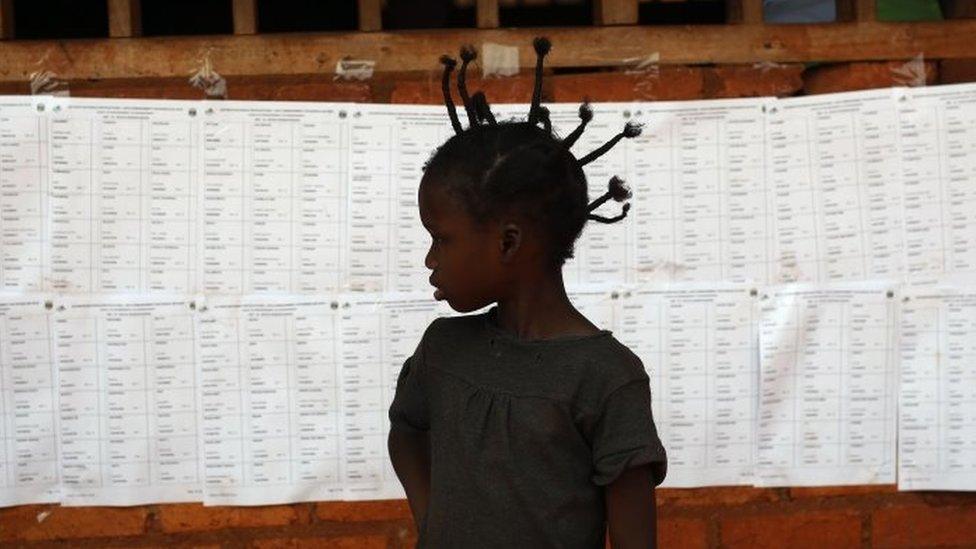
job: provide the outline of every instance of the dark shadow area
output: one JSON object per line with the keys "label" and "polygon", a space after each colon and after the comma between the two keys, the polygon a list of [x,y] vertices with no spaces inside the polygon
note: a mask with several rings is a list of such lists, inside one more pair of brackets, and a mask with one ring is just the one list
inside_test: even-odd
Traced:
{"label": "dark shadow area", "polygon": [[384,30],[396,30],[442,28],[473,28],[476,24],[476,11],[474,7],[459,7],[451,0],[388,0],[385,4],[382,14],[382,25]]}
{"label": "dark shadow area", "polygon": [[228,34],[233,33],[233,13],[231,0],[142,0],[142,19],[143,35],[148,36]]}
{"label": "dark shadow area", "polygon": [[99,38],[108,36],[108,25],[107,2],[103,0],[14,0],[14,29],[16,39],[58,39],[81,38]]}
{"label": "dark shadow area", "polygon": [[343,31],[350,31],[358,29],[358,3],[354,0],[257,0],[258,32],[263,33]]}

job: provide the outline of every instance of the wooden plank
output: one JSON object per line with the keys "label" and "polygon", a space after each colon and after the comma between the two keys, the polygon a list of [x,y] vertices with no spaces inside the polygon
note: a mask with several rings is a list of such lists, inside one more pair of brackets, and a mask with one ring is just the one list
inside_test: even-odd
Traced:
{"label": "wooden plank", "polygon": [[378,31],[382,29],[382,4],[381,0],[358,0],[359,24],[359,30],[366,32]]}
{"label": "wooden plank", "polygon": [[622,67],[629,59],[646,57],[649,51],[658,51],[661,64],[792,62],[910,59],[923,50],[927,59],[972,58],[972,36],[976,36],[976,20],[962,19],[936,22],[890,23],[873,22],[821,25],[767,25],[568,27],[481,30],[451,29],[431,31],[215,36],[49,41],[12,41],[4,44],[0,64],[0,81],[26,81],[40,58],[63,79],[175,77],[185,75],[187,67],[198,66],[200,51],[210,51],[211,60],[223,75],[330,74],[339,59],[346,57],[375,60],[377,72],[436,71],[441,53],[456,50],[459,44],[489,42],[519,46],[522,59],[533,59],[532,38],[544,33],[555,45],[547,60],[548,67]]}
{"label": "wooden plank", "polygon": [[638,21],[638,0],[594,0],[593,4],[594,12],[594,25],[635,25]]}
{"label": "wooden plank", "polygon": [[233,0],[233,26],[235,35],[253,35],[257,33],[257,19],[256,0]]}
{"label": "wooden plank", "polygon": [[109,18],[109,36],[113,38],[125,38],[141,36],[142,32],[141,17],[141,0],[109,0],[107,5]]}
{"label": "wooden plank", "polygon": [[494,28],[498,28],[499,24],[499,11],[498,0],[477,0],[476,17],[477,27],[481,29]]}
{"label": "wooden plank", "polygon": [[856,11],[856,20],[859,22],[869,22],[877,20],[877,9],[876,0],[855,0]]}
{"label": "wooden plank", "polygon": [[14,5],[13,0],[0,0],[0,40],[9,39],[14,38]]}
{"label": "wooden plank", "polygon": [[763,21],[763,11],[762,0],[726,0],[726,19],[729,24],[761,24]]}

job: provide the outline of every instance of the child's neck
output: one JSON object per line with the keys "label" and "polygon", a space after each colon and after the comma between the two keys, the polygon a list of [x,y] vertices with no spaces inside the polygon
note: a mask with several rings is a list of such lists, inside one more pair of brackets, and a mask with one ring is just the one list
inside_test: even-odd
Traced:
{"label": "child's neck", "polygon": [[597,333],[601,330],[594,325],[573,306],[565,290],[561,269],[532,276],[520,277],[508,295],[498,300],[497,315],[498,326],[519,339],[532,340],[566,336],[587,335]]}

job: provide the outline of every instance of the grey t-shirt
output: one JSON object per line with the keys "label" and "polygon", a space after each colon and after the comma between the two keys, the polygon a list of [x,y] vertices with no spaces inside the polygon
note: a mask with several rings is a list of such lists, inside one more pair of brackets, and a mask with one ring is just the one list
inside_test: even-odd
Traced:
{"label": "grey t-shirt", "polygon": [[419,531],[418,547],[431,548],[525,547],[604,548],[606,525],[604,488],[628,468],[653,463],[655,485],[664,479],[667,460],[653,421],[650,404],[649,379],[639,358],[606,331],[593,335],[530,341],[518,340],[497,327],[494,308],[485,314],[438,319],[428,327],[417,349],[402,367],[389,417],[396,429],[429,431],[431,447],[431,479],[429,509]]}

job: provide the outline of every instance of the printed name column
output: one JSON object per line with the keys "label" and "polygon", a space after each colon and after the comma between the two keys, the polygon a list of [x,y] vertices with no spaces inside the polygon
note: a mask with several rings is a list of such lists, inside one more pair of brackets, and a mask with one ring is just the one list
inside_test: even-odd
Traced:
{"label": "printed name column", "polygon": [[50,302],[40,296],[10,296],[0,300],[0,506],[55,502],[60,499],[56,427],[57,387],[50,352]]}
{"label": "printed name column", "polygon": [[48,210],[48,145],[46,107],[44,103],[33,104],[32,98],[0,97],[0,290],[39,291],[45,289],[44,280],[46,261]]}
{"label": "printed name column", "polygon": [[413,353],[426,327],[437,317],[447,315],[445,307],[431,300],[428,294],[350,295],[344,296],[341,307],[340,326],[340,375],[343,442],[342,474],[345,500],[400,498],[404,493],[388,456],[387,439],[390,427],[388,413],[395,391],[397,377],[404,360]]}
{"label": "printed name column", "polygon": [[902,310],[901,325],[902,330],[899,441],[899,490],[976,490],[976,353],[976,342],[972,336],[976,328],[976,287],[946,287],[911,289]]}

